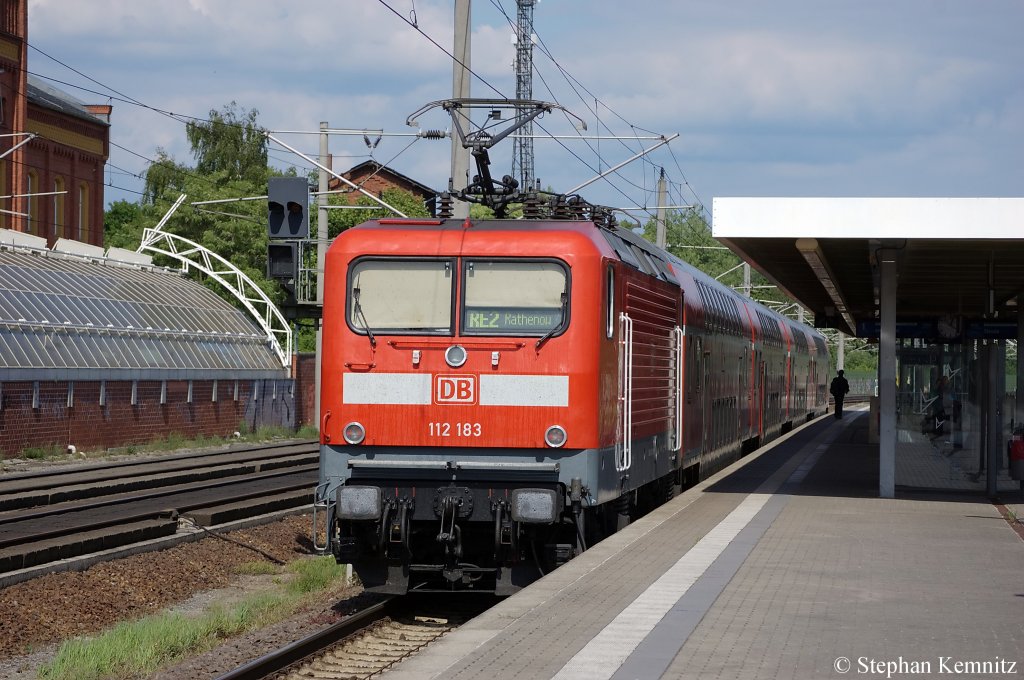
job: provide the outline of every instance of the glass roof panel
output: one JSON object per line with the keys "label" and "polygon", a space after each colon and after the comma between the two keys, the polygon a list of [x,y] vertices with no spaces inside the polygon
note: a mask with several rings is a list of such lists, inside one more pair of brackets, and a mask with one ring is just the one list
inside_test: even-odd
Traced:
{"label": "glass roof panel", "polygon": [[29,365],[27,356],[24,351],[17,335],[6,329],[0,328],[0,336],[2,356],[7,357],[8,366],[13,367],[23,367]]}
{"label": "glass roof panel", "polygon": [[177,273],[89,262],[67,257],[0,247],[0,367],[37,368],[141,368],[145,370],[250,370],[281,371],[281,365],[256,323],[246,314],[203,285]]}

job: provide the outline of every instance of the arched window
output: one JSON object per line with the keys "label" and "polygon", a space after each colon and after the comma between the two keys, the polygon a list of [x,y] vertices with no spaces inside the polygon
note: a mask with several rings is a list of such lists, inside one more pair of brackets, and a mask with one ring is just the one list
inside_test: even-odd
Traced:
{"label": "arched window", "polygon": [[77,240],[85,242],[89,242],[90,225],[89,220],[90,216],[89,203],[89,188],[88,183],[84,182],[80,184],[78,194],[78,233]]}
{"label": "arched window", "polygon": [[58,177],[54,179],[53,192],[53,235],[56,237],[70,237],[70,234],[65,233],[65,228],[67,224],[66,217],[64,213],[65,209],[64,178]]}
{"label": "arched window", "polygon": [[26,229],[27,233],[42,235],[45,230],[39,222],[39,205],[38,196],[34,195],[39,191],[39,186],[38,175],[34,170],[30,170],[27,175],[27,183],[26,187],[28,214]]}

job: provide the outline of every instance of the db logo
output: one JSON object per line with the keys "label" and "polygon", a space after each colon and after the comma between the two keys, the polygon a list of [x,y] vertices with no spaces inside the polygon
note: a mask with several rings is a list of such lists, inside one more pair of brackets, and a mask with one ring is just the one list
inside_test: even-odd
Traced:
{"label": "db logo", "polygon": [[476,403],[476,377],[471,375],[436,375],[434,385],[434,404],[452,403],[471,404]]}

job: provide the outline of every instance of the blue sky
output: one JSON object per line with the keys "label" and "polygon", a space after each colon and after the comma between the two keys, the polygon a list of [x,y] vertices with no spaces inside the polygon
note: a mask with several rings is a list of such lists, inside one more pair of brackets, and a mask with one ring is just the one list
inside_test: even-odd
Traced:
{"label": "blue sky", "polygon": [[[555,101],[587,120],[591,133],[626,135],[680,134],[671,145],[582,191],[587,200],[612,206],[653,205],[657,169],[663,167],[671,184],[671,202],[710,204],[714,196],[1021,196],[1024,177],[1024,3],[1019,0],[693,1],[542,0],[535,9],[534,98]],[[259,110],[259,123],[273,130],[316,130],[321,120],[337,128],[377,128],[406,133],[405,118],[427,102],[451,97],[451,58],[405,21],[414,14],[419,30],[451,49],[453,0],[369,0],[284,2],[269,0],[108,0],[98,12],[95,3],[29,0],[29,70],[87,103],[106,103],[113,96],[112,143],[107,200],[137,200],[146,163],[161,147],[178,160],[192,162],[182,123],[145,107],[119,101],[124,96],[156,109],[200,117],[231,102]],[[514,0],[474,0],[472,9],[474,96],[515,96],[512,30],[503,12],[515,19]],[[641,142],[535,141],[537,174],[545,185],[567,190],[634,154]],[[448,186],[449,143],[384,137],[372,156],[435,189]],[[370,158],[361,137],[331,137],[336,171]],[[574,128],[563,116],[551,113],[540,122],[552,134],[573,134]],[[316,136],[281,134],[287,142],[313,155],[317,148]],[[272,163],[305,167],[303,160],[272,146]],[[511,147],[494,152],[496,175],[510,172]],[[429,128],[449,126],[438,112],[422,121]]]}

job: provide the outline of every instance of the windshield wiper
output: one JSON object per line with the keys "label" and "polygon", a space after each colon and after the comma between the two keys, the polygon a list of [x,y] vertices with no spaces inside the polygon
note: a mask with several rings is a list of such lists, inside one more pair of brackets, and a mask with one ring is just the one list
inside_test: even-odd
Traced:
{"label": "windshield wiper", "polygon": [[567,297],[566,293],[562,292],[560,300],[561,300],[560,310],[561,314],[561,318],[558,324],[556,325],[537,341],[535,347],[538,351],[541,346],[555,334],[563,325],[566,317]]}
{"label": "windshield wiper", "polygon": [[361,292],[359,288],[353,288],[353,309],[365,329],[372,349],[376,349],[376,341],[372,331],[369,326],[361,307],[359,300]]}

